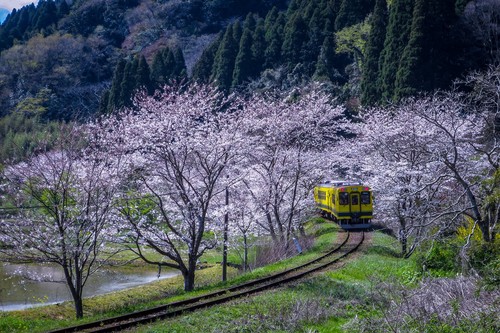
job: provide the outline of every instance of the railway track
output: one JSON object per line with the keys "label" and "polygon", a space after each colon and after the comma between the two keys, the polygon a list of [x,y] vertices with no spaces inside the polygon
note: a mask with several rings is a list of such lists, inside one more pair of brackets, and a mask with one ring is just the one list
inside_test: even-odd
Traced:
{"label": "railway track", "polygon": [[344,240],[340,245],[321,256],[304,264],[295,267],[266,277],[247,282],[242,284],[192,298],[167,304],[149,309],[85,324],[65,328],[51,331],[48,333],[95,332],[114,332],[119,331],[142,324],[146,324],[158,320],[175,317],[185,313],[223,303],[269,289],[275,288],[291,282],[296,281],[311,274],[322,270],[346,257],[357,250],[364,240],[364,232],[356,233],[347,232]]}

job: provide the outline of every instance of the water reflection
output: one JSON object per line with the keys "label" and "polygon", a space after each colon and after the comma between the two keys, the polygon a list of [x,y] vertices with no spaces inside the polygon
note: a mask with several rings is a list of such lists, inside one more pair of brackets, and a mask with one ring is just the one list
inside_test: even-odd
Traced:
{"label": "water reflection", "polygon": [[[68,300],[72,300],[69,290],[64,281],[64,276],[60,267],[52,264],[20,264],[0,263],[0,311],[8,311],[24,309],[30,307],[57,303]],[[94,296],[139,285],[158,280],[157,271],[152,267],[143,267],[127,270],[117,267],[103,270],[90,277],[84,289],[84,297]],[[169,278],[178,275],[178,271],[162,269],[160,279]]]}

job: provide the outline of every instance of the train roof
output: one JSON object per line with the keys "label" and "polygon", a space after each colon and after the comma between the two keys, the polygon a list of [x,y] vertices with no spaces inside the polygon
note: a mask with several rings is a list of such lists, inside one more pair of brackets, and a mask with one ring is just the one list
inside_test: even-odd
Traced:
{"label": "train roof", "polygon": [[328,187],[335,188],[333,187],[352,186],[364,186],[360,181],[344,180],[327,180],[317,185],[320,187]]}

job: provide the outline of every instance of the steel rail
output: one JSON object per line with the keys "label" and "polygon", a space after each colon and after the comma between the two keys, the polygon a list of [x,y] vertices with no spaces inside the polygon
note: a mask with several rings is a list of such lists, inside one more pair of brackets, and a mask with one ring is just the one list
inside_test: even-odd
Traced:
{"label": "steel rail", "polygon": [[[323,269],[340,260],[358,249],[364,240],[364,231],[361,239],[353,248],[348,250],[340,256],[334,259],[306,270],[305,268],[315,264],[343,249],[352,234],[348,232],[346,237],[340,245],[315,259],[303,264],[266,277],[250,281],[239,285],[180,301],[173,302],[153,308],[79,325],[51,331],[49,333],[93,332],[113,332],[118,331],[157,320],[175,317],[185,313],[227,302],[231,300],[259,292],[268,289],[274,288],[301,278],[312,273]],[[299,273],[292,275],[290,274],[299,271]],[[292,276],[285,277],[287,274]]]}

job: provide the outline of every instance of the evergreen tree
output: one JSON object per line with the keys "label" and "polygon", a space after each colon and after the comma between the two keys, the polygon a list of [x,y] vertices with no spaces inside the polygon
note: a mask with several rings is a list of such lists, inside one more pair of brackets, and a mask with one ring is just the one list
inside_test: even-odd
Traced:
{"label": "evergreen tree", "polygon": [[403,52],[400,64],[397,72],[393,99],[398,100],[403,97],[415,94],[423,85],[423,77],[427,74],[415,71],[420,67],[420,64],[423,60],[424,28],[426,12],[428,9],[427,4],[427,0],[416,0],[409,41]]}
{"label": "evergreen tree", "polygon": [[253,60],[253,71],[252,76],[256,76],[262,71],[265,60],[265,55],[266,45],[264,25],[264,20],[260,19],[257,24],[255,30],[253,34],[253,42],[251,48]]}
{"label": "evergreen tree", "polygon": [[321,13],[320,8],[316,8],[309,21],[308,30],[308,35],[309,35],[306,48],[305,49],[305,60],[308,62],[315,63],[318,58],[324,39],[324,26],[325,22],[323,21]]}
{"label": "evergreen tree", "polygon": [[136,85],[135,78],[136,71],[134,70],[137,68],[136,61],[132,60],[127,62],[124,69],[124,73],[122,81],[120,85],[120,99],[118,107],[124,106],[126,107],[130,107],[132,103],[131,97],[132,97]]}
{"label": "evergreen tree", "polygon": [[111,110],[108,108],[109,104],[110,96],[110,90],[108,89],[106,89],[101,96],[100,102],[99,105],[99,111],[98,109],[99,114],[106,114],[106,113]]}
{"label": "evergreen tree", "polygon": [[[182,70],[181,67],[183,66],[177,64],[176,57],[174,53],[171,48],[167,48],[163,49],[160,53],[163,59],[163,71],[162,76],[164,79],[166,85],[172,80],[176,80],[178,76]],[[181,61],[179,58],[179,62]],[[182,57],[182,51],[181,54]],[[183,56],[182,59],[183,62]]]}
{"label": "evergreen tree", "polygon": [[58,17],[61,18],[65,16],[70,13],[70,8],[66,1],[64,0],[62,0],[59,5],[58,12]]}
{"label": "evergreen tree", "polygon": [[405,47],[408,43],[413,13],[414,0],[393,0],[389,10],[389,17],[386,36],[384,43],[384,48],[381,55],[381,74],[379,84],[381,88],[381,102],[391,101],[394,95],[394,90],[397,72],[399,67],[400,60]]}
{"label": "evergreen tree", "polygon": [[174,62],[173,66],[172,77],[173,79],[181,81],[187,78],[187,70],[183,53],[180,47],[177,47],[172,54]]}
{"label": "evergreen tree", "polygon": [[250,13],[248,13],[243,24],[243,33],[245,29],[249,29],[250,31],[254,31],[256,26],[256,21],[254,17],[254,14]]}
{"label": "evergreen tree", "polygon": [[312,17],[317,10],[319,10],[318,3],[315,1],[309,1],[304,4],[303,8],[300,9],[300,11],[303,17],[306,22],[310,22]]}
{"label": "evergreen tree", "polygon": [[290,17],[295,16],[303,4],[303,0],[291,0],[288,6],[287,13],[287,17]]}
{"label": "evergreen tree", "polygon": [[238,50],[238,46],[236,40],[234,39],[233,28],[239,29],[239,24],[235,24],[233,25],[229,25],[226,30],[215,57],[212,76],[212,80],[224,91],[229,91],[232,83],[234,66]]}
{"label": "evergreen tree", "polygon": [[384,42],[386,34],[386,29],[388,18],[387,4],[386,0],[377,0],[376,2],[374,11],[370,21],[371,27],[369,38],[367,42],[361,82],[361,100],[364,105],[373,105],[380,101],[380,94],[381,92],[377,83],[380,75],[380,68],[379,59],[384,46]]}
{"label": "evergreen tree", "polygon": [[123,104],[121,101],[121,84],[123,80],[125,68],[127,63],[124,59],[120,59],[118,62],[113,75],[113,78],[108,101],[108,112],[112,112],[122,106]]}
{"label": "evergreen tree", "polygon": [[270,31],[274,25],[278,18],[279,12],[276,6],[274,6],[267,14],[265,18],[264,27],[266,32]]}
{"label": "evergreen tree", "polygon": [[159,51],[154,55],[151,67],[150,79],[152,84],[156,87],[164,86],[167,82],[168,78],[165,77],[165,73],[167,72],[166,66],[164,60],[164,54],[163,50]]}
{"label": "evergreen tree", "polygon": [[252,50],[252,46],[253,40],[252,33],[249,28],[245,28],[240,41],[239,47],[239,51],[237,55],[235,60],[235,64],[233,74],[232,87],[236,87],[243,83],[247,79],[254,74]]}
{"label": "evergreen tree", "polygon": [[151,84],[150,78],[150,74],[151,75],[149,66],[144,56],[142,55],[141,55],[138,60],[137,71],[136,69],[135,77],[136,85],[136,89],[145,89],[148,93],[152,93],[153,88]]}
{"label": "evergreen tree", "polygon": [[333,34],[325,37],[321,49],[315,68],[313,79],[317,81],[328,81],[337,82],[340,77],[338,70],[335,67],[335,61],[336,57],[335,48],[335,39]]}
{"label": "evergreen tree", "polygon": [[266,29],[265,40],[266,38],[266,49],[264,53],[264,68],[271,68],[281,62],[282,47],[285,23],[285,15],[281,12],[274,23],[270,29]]}
{"label": "evergreen tree", "polygon": [[219,33],[217,37],[203,52],[200,58],[197,62],[193,68],[192,78],[197,82],[202,83],[209,83],[212,72],[212,69],[214,64],[215,56],[220,45],[222,40],[223,34]]}
{"label": "evergreen tree", "polygon": [[373,10],[374,0],[343,0],[341,4],[337,15],[335,21],[335,29],[338,31],[346,27],[362,22],[368,14]]}
{"label": "evergreen tree", "polygon": [[283,60],[290,65],[300,63],[304,61],[307,43],[308,43],[308,29],[306,24],[300,13],[296,13],[288,22],[285,28],[284,34],[284,39],[282,47],[282,52]]}
{"label": "evergreen tree", "polygon": [[30,26],[30,11],[25,9],[24,9],[20,11],[20,16],[16,26],[17,30],[19,34],[17,38],[20,39],[24,39],[23,37],[25,33],[29,30]]}
{"label": "evergreen tree", "polygon": [[37,11],[37,17],[35,27],[38,31],[49,26],[57,21],[57,8],[53,0],[48,0],[39,3]]}
{"label": "evergreen tree", "polygon": [[450,30],[457,18],[455,12],[455,0],[416,0],[409,41],[403,52],[397,74],[393,99],[398,100],[404,97],[409,96],[421,91],[430,91],[441,88],[447,88],[454,76],[453,67],[453,50],[449,43],[450,37]]}
{"label": "evergreen tree", "polygon": [[[243,31],[240,21],[235,21],[237,22],[233,23],[233,40],[235,41],[237,48],[239,45],[239,44]],[[238,51],[239,50],[236,50],[236,55]]]}

